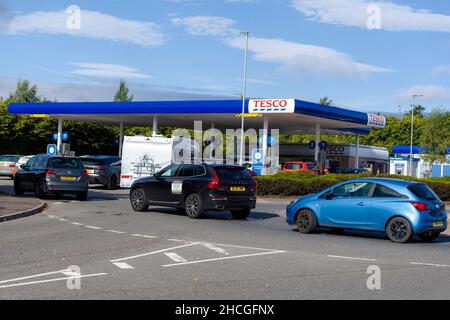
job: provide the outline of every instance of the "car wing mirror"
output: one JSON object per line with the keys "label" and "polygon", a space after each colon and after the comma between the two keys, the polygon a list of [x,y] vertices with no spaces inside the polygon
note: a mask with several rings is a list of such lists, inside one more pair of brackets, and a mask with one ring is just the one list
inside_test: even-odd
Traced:
{"label": "car wing mirror", "polygon": [[26,171],[28,171],[28,167],[24,164],[23,164],[19,166],[21,167],[20,168]]}
{"label": "car wing mirror", "polygon": [[331,192],[329,193],[325,196],[326,201],[327,200],[332,200],[333,196]]}

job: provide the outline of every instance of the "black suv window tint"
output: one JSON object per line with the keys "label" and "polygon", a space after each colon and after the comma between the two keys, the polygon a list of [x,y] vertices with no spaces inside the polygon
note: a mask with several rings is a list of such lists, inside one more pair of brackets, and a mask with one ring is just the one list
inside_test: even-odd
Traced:
{"label": "black suv window tint", "polygon": [[401,198],[402,196],[401,194],[392,189],[382,185],[378,184],[377,184],[374,190],[372,197],[377,198]]}
{"label": "black suv window tint", "polygon": [[179,177],[191,177],[195,175],[194,170],[194,166],[192,165],[182,165],[182,166],[178,174]]}
{"label": "black suv window tint", "polygon": [[438,199],[438,198],[434,192],[425,184],[419,183],[411,185],[407,188],[413,193],[420,198],[428,200],[434,200]]}
{"label": "black suv window tint", "polygon": [[83,169],[83,165],[81,161],[77,159],[71,158],[50,158],[48,161],[48,168],[57,169]]}
{"label": "black suv window tint", "polygon": [[241,167],[227,166],[215,166],[214,169],[218,175],[219,179],[242,179],[247,180],[251,179],[251,177],[246,168]]}
{"label": "black suv window tint", "polygon": [[202,165],[195,165],[194,168],[194,175],[197,176],[205,175],[206,173],[205,167]]}
{"label": "black suv window tint", "polygon": [[179,165],[172,164],[164,168],[159,172],[159,176],[164,177],[174,177],[176,174],[179,167]]}

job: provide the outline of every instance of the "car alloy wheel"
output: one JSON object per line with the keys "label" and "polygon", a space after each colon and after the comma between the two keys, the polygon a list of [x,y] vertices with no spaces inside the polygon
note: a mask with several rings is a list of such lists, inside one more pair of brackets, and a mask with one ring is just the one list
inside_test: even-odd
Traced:
{"label": "car alloy wheel", "polygon": [[185,211],[188,216],[189,217],[195,219],[200,217],[203,213],[201,201],[198,195],[194,194],[187,196],[185,203]]}
{"label": "car alloy wheel", "polygon": [[404,243],[408,241],[411,237],[412,235],[412,231],[410,223],[405,219],[401,217],[396,217],[391,220],[388,224],[387,229],[387,234],[391,241],[398,243]]}
{"label": "car alloy wheel", "polygon": [[304,233],[311,233],[315,231],[317,227],[317,220],[315,214],[311,211],[307,209],[303,209],[298,213],[297,220],[297,227],[299,232]]}
{"label": "car alloy wheel", "polygon": [[144,191],[141,189],[136,189],[132,191],[131,194],[130,198],[132,207],[135,211],[145,211],[146,207],[146,201]]}

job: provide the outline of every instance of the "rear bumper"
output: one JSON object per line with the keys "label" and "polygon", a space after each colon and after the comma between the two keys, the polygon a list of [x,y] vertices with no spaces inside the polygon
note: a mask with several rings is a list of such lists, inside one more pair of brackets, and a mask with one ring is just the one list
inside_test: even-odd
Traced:
{"label": "rear bumper", "polygon": [[105,175],[91,174],[89,176],[89,183],[92,184],[100,184],[105,185],[107,184],[109,179],[108,176]]}
{"label": "rear bumper", "polygon": [[87,182],[85,183],[70,183],[72,184],[66,183],[47,183],[47,192],[51,192],[49,193],[56,192],[88,192],[89,187]]}
{"label": "rear bumper", "polygon": [[216,210],[235,209],[239,209],[248,208],[252,209],[256,207],[256,197],[208,197],[205,202],[205,210]]}

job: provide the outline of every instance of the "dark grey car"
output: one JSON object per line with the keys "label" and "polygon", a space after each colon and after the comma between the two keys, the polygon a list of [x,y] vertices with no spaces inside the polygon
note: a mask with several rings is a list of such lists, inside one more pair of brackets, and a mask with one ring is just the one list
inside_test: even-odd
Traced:
{"label": "dark grey car", "polygon": [[120,182],[121,164],[121,158],[114,156],[81,156],[80,158],[84,165],[89,175],[89,182],[92,184],[102,184],[106,188],[110,190],[117,188]]}
{"label": "dark grey car", "polygon": [[37,155],[29,160],[16,174],[14,182],[14,190],[17,195],[21,195],[26,191],[33,191],[38,198],[48,194],[62,195],[63,194],[75,194],[79,200],[86,200],[88,195],[88,187],[89,179],[88,174],[79,158],[73,157],[52,156],[44,155]]}

